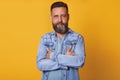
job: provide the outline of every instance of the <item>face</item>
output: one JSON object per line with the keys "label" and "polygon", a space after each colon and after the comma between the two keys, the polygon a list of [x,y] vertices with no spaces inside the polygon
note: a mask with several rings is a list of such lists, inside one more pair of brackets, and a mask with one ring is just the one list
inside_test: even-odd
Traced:
{"label": "face", "polygon": [[57,8],[53,8],[51,12],[51,18],[54,30],[56,30],[54,31],[61,34],[65,34],[68,30],[68,25],[69,15],[65,7],[55,7]]}

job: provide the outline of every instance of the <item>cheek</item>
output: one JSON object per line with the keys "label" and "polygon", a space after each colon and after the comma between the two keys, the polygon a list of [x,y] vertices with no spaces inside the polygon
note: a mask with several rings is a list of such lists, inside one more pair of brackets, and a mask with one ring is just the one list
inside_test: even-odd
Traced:
{"label": "cheek", "polygon": [[58,20],[54,18],[53,20],[52,18],[52,23],[54,24],[58,23]]}
{"label": "cheek", "polygon": [[64,18],[62,19],[63,23],[68,23],[68,18]]}
{"label": "cheek", "polygon": [[64,24],[68,23],[68,20],[63,20],[63,22]]}

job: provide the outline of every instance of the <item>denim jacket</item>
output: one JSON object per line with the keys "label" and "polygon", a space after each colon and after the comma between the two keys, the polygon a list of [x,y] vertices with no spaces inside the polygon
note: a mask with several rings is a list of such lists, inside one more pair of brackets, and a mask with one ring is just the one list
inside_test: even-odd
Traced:
{"label": "denim jacket", "polygon": [[[52,71],[58,70],[62,70],[62,72],[63,76],[62,76],[61,80],[79,80],[78,68],[83,66],[85,59],[85,58],[84,41],[82,36],[80,34],[73,32],[75,31],[69,30],[66,34],[63,41],[61,54],[57,54],[55,50],[56,48],[57,43],[57,39],[58,39],[55,32],[51,32],[46,34],[43,36],[42,36],[40,44],[38,49],[38,53],[36,62],[38,69],[42,71],[42,80],[51,80],[53,79],[48,79],[49,73]],[[75,54],[75,56],[66,55],[66,51],[70,45],[71,47],[72,45],[72,50]],[[46,59],[46,56],[47,52],[46,48],[48,48],[52,50],[52,53],[50,55],[50,59]],[[54,76],[56,75],[58,74],[54,74]]]}

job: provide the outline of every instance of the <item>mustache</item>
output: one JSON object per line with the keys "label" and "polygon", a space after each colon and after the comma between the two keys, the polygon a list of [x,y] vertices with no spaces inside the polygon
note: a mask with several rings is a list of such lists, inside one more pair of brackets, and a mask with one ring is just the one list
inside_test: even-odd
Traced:
{"label": "mustache", "polygon": [[56,25],[60,24],[65,25],[65,24],[61,22],[57,22],[59,23],[56,23]]}

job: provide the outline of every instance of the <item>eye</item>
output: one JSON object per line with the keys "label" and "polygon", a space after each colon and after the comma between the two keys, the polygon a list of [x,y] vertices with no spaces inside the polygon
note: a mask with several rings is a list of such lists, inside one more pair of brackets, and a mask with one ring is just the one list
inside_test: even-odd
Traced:
{"label": "eye", "polygon": [[59,16],[57,15],[52,16],[55,18],[56,18]]}
{"label": "eye", "polygon": [[62,17],[67,17],[67,15],[65,14],[63,14]]}

